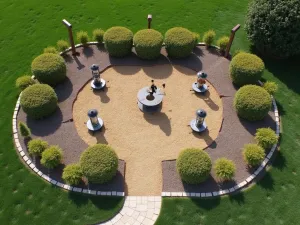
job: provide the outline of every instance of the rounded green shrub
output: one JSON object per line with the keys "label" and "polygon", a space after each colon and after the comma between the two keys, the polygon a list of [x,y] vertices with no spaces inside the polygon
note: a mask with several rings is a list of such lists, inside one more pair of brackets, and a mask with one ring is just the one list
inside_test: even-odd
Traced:
{"label": "rounded green shrub", "polygon": [[275,144],[278,142],[278,138],[275,132],[275,131],[270,128],[260,128],[256,130],[255,139],[258,145],[265,149],[269,149]]}
{"label": "rounded green shrub", "polygon": [[59,165],[61,162],[63,154],[61,148],[60,148],[57,146],[50,146],[50,147],[43,151],[42,153],[41,164],[47,168],[52,169]]}
{"label": "rounded green shrub", "polygon": [[208,154],[207,153],[200,149],[194,148],[187,148],[180,153],[178,158],[176,162],[177,171],[181,177],[181,179],[187,183],[192,184],[197,184],[202,182],[206,180],[208,177],[210,173],[212,167],[212,163],[210,158]]}
{"label": "rounded green shrub", "polygon": [[198,46],[197,45],[200,41],[200,34],[196,32],[193,32],[194,42],[194,47]]}
{"label": "rounded green shrub", "polygon": [[264,149],[260,146],[256,144],[246,144],[243,149],[243,156],[245,161],[249,166],[254,167],[252,166],[257,166],[263,161],[265,157],[265,153]]}
{"label": "rounded green shrub", "polygon": [[87,32],[85,31],[79,31],[78,33],[77,31],[76,37],[77,35],[77,40],[84,45],[86,45],[89,40],[89,37]]}
{"label": "rounded green shrub", "polygon": [[128,29],[124,27],[117,26],[109,29],[104,33],[104,38],[103,36],[104,41],[104,45],[110,56],[119,57],[125,57],[125,56],[130,54],[131,52],[133,41],[133,33]]}
{"label": "rounded green shrub", "polygon": [[180,27],[176,27],[168,30],[165,35],[165,47],[169,57],[176,58],[184,58],[190,55],[195,45],[195,41],[194,36],[192,32],[185,28]]}
{"label": "rounded green shrub", "polygon": [[163,37],[161,33],[155,30],[151,29],[145,29],[137,32],[134,36],[133,41],[138,58],[139,57],[143,59],[154,59],[159,57],[163,41]]}
{"label": "rounded green shrub", "polygon": [[232,80],[235,85],[242,86],[248,84],[253,84],[255,83],[262,77],[264,69],[264,64],[262,60],[258,57],[255,55],[248,53],[242,53],[244,52],[237,54],[232,60],[230,64],[230,75]]}
{"label": "rounded green shrub", "polygon": [[25,89],[22,94],[20,100],[20,104],[23,110],[28,116],[33,118],[36,119],[40,119],[44,117],[46,117],[50,115],[56,110],[57,106],[57,102],[58,100],[56,94],[53,89],[49,85],[45,84],[34,84]]}
{"label": "rounded green shrub", "polygon": [[28,151],[30,155],[38,156],[42,156],[41,155],[49,146],[47,142],[40,139],[33,139],[28,142]]}
{"label": "rounded green shrub", "polygon": [[254,121],[261,120],[266,116],[271,108],[271,104],[272,102],[271,98],[269,94],[266,90],[259,86],[253,85],[245,85],[238,90],[235,95],[234,102],[234,106],[237,112],[240,117],[250,121]]}
{"label": "rounded green shrub", "polygon": [[20,133],[22,137],[27,138],[29,138],[31,135],[31,131],[25,123],[21,122],[18,123],[18,128]]}
{"label": "rounded green shrub", "polygon": [[263,88],[271,95],[273,95],[277,92],[278,88],[278,86],[275,82],[269,81],[268,81],[263,84]]}
{"label": "rounded green shrub", "polygon": [[220,158],[216,160],[214,167],[215,172],[218,178],[225,181],[230,180],[234,177],[236,169],[236,167],[233,161],[225,158]]}
{"label": "rounded green shrub", "polygon": [[99,184],[105,183],[109,181],[116,175],[118,167],[118,157],[114,150],[110,146],[102,144],[96,144],[96,145],[88,147],[82,154],[80,158],[80,165],[84,176],[87,177],[89,182],[94,183],[101,183]]}
{"label": "rounded green shrub", "polygon": [[217,44],[220,49],[221,52],[225,52],[226,49],[229,42],[229,38],[228,36],[225,36],[221,37],[219,40],[218,38]]}
{"label": "rounded green shrub", "polygon": [[70,46],[68,42],[64,40],[60,40],[58,41],[57,42],[57,47],[60,52],[62,52],[68,49]]}
{"label": "rounded green shrub", "polygon": [[206,32],[205,32],[203,37],[203,41],[206,45],[208,47],[212,45],[214,41],[216,34],[214,30],[210,30]]}
{"label": "rounded green shrub", "polygon": [[31,65],[31,69],[33,74],[37,80],[41,83],[45,83],[54,86],[64,81],[66,77],[66,66],[64,62],[64,60],[60,55],[51,53],[44,53],[34,59]]}
{"label": "rounded green shrub", "polygon": [[93,40],[98,42],[100,44],[103,42],[103,38],[105,31],[101,29],[95,29],[93,32]]}
{"label": "rounded green shrub", "polygon": [[31,85],[35,84],[36,82],[30,77],[32,76],[26,75],[19,77],[16,81],[16,87],[20,89],[22,91]]}
{"label": "rounded green shrub", "polygon": [[82,171],[82,170],[79,164],[70,164],[66,166],[63,171],[62,177],[65,182],[70,185],[78,185],[82,179],[83,174]]}
{"label": "rounded green shrub", "polygon": [[52,46],[51,46],[44,48],[43,53],[49,53],[58,54],[58,52],[56,48]]}

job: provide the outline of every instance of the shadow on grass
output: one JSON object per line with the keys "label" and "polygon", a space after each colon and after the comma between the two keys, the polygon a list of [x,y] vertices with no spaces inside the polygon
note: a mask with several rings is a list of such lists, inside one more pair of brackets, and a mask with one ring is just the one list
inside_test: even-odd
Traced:
{"label": "shadow on grass", "polygon": [[229,195],[229,199],[231,202],[235,202],[239,204],[240,205],[244,204],[245,202],[245,197],[243,192],[239,192],[231,195]]}
{"label": "shadow on grass", "polygon": [[221,201],[221,198],[220,197],[216,197],[214,198],[203,199],[195,198],[191,198],[191,199],[196,206],[197,204],[197,206],[206,210],[211,210],[217,207],[217,205],[218,207]]}
{"label": "shadow on grass", "polygon": [[286,163],[286,159],[282,152],[278,151],[277,152],[275,156],[274,162],[272,164],[273,167],[282,171],[286,166],[287,162]]}
{"label": "shadow on grass", "polygon": [[266,190],[273,191],[274,189],[274,183],[275,183],[273,178],[271,174],[269,173],[271,172],[266,171],[265,174],[264,174],[262,179],[257,182],[257,185],[261,187]]}

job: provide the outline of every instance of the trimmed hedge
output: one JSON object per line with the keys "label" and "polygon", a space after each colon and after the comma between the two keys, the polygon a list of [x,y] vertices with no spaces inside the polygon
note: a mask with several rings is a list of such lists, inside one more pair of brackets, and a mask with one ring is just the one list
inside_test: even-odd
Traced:
{"label": "trimmed hedge", "polygon": [[56,94],[53,89],[49,85],[45,84],[34,84],[24,90],[21,96],[20,100],[20,104],[25,113],[30,117],[34,118],[35,119],[40,119],[44,117],[46,117],[52,114],[56,110],[57,106],[57,102],[58,100]]}
{"label": "trimmed hedge", "polygon": [[161,33],[155,30],[151,29],[145,29],[137,32],[134,36],[133,41],[138,58],[139,57],[143,59],[154,59],[159,57],[163,41],[163,37]]}
{"label": "trimmed hedge", "polygon": [[244,159],[247,164],[252,167],[257,166],[263,161],[265,157],[265,153],[264,149],[260,146],[256,144],[246,144],[243,149],[243,153]]}
{"label": "trimmed hedge", "polygon": [[275,132],[275,131],[270,128],[258,128],[255,135],[255,139],[258,145],[265,149],[269,149],[275,144],[278,142],[278,137]]}
{"label": "trimmed hedge", "polygon": [[27,138],[29,138],[31,135],[31,131],[25,123],[21,122],[19,122],[18,125],[18,129],[22,137]]}
{"label": "trimmed hedge", "polygon": [[263,62],[260,58],[255,55],[248,53],[240,52],[242,53],[237,54],[232,60],[230,64],[230,75],[232,80],[236,85],[241,86],[248,84],[253,84],[255,83],[262,77],[263,73],[265,67]]}
{"label": "trimmed hedge", "polygon": [[130,54],[131,52],[133,41],[133,34],[129,29],[124,27],[117,26],[109,29],[104,33],[104,37],[103,37],[105,47],[108,52],[110,56],[119,57],[125,57],[125,56]]}
{"label": "trimmed hedge", "polygon": [[41,164],[47,168],[52,169],[59,165],[61,162],[63,154],[61,148],[60,148],[57,146],[50,146],[50,147],[43,151],[42,153]]}
{"label": "trimmed hedge", "polygon": [[22,91],[31,85],[32,85],[36,83],[31,77],[32,76],[25,75],[20,77],[16,80],[16,87],[20,89]]}
{"label": "trimmed hedge", "polygon": [[176,58],[184,58],[190,55],[195,45],[195,40],[194,36],[192,32],[185,28],[180,27],[176,27],[168,30],[165,35],[165,47],[169,57]]}
{"label": "trimmed hedge", "polygon": [[103,40],[103,38],[105,31],[101,29],[95,29],[93,32],[93,40],[99,42],[97,43],[102,44]]}
{"label": "trimmed hedge", "polygon": [[66,166],[63,171],[62,177],[65,182],[70,185],[77,185],[81,182],[83,174],[81,168],[79,164],[70,164]]}
{"label": "trimmed hedge", "polygon": [[233,161],[225,158],[220,158],[216,160],[214,167],[215,172],[217,177],[222,180],[225,181],[230,180],[234,177],[236,169],[236,167]]}
{"label": "trimmed hedge", "polygon": [[217,44],[219,47],[221,52],[225,52],[228,44],[229,42],[229,38],[228,36],[225,36],[221,37],[219,40],[218,38]]}
{"label": "trimmed hedge", "polygon": [[205,32],[203,37],[203,41],[206,45],[208,47],[212,45],[214,41],[216,34],[214,30],[210,30],[206,32]]}
{"label": "trimmed hedge", "polygon": [[30,155],[39,156],[41,156],[42,152],[44,152],[49,146],[47,142],[40,139],[33,139],[28,142],[28,151]]}
{"label": "trimmed hedge", "polygon": [[201,149],[193,148],[187,148],[180,153],[178,158],[176,162],[177,171],[181,177],[184,182],[191,184],[197,184],[202,182],[206,180],[208,177],[210,173],[212,167],[212,163],[210,158],[208,154],[202,150]]}
{"label": "trimmed hedge", "polygon": [[44,48],[43,53],[49,53],[58,54],[58,52],[56,48],[52,46],[51,46]]}
{"label": "trimmed hedge", "polygon": [[266,90],[259,86],[253,85],[245,85],[238,90],[235,95],[234,102],[234,106],[237,112],[240,117],[250,121],[254,121],[261,120],[266,116],[271,108],[271,104],[272,102],[271,98],[269,94]]}
{"label": "trimmed hedge", "polygon": [[76,37],[77,35],[77,40],[84,45],[86,45],[89,40],[89,37],[87,32],[85,31],[79,31],[78,33],[77,31]]}
{"label": "trimmed hedge", "polygon": [[68,42],[64,40],[60,40],[58,41],[57,42],[57,46],[58,50],[62,52],[69,48],[70,46]]}
{"label": "trimmed hedge", "polygon": [[66,77],[66,66],[64,62],[64,60],[60,55],[51,53],[44,53],[34,59],[31,65],[31,69],[33,74],[35,77],[39,82],[48,84],[52,86],[54,86],[64,81]]}
{"label": "trimmed hedge", "polygon": [[80,165],[82,169],[84,177],[87,177],[88,181],[92,183],[101,183],[99,184],[105,183],[109,181],[116,175],[118,167],[118,157],[114,150],[110,146],[102,144],[96,144],[96,145],[88,147],[82,154],[80,158]]}
{"label": "trimmed hedge", "polygon": [[263,84],[263,88],[271,95],[273,95],[278,91],[278,87],[277,83],[270,81],[268,81]]}

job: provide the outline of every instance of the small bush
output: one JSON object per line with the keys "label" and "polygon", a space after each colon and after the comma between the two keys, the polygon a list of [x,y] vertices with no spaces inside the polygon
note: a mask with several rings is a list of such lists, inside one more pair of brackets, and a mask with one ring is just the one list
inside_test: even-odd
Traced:
{"label": "small bush", "polygon": [[161,33],[155,30],[151,29],[145,29],[137,32],[134,36],[133,41],[134,43],[137,56],[143,59],[154,59],[159,57],[163,41],[163,37]]}
{"label": "small bush", "polygon": [[212,45],[214,41],[216,34],[214,30],[210,30],[206,32],[205,32],[203,37],[203,41],[206,45],[208,47]]}
{"label": "small bush", "polygon": [[206,180],[210,173],[212,167],[212,163],[210,158],[208,154],[202,150],[201,149],[193,148],[189,148],[184,150],[180,153],[178,158],[176,162],[177,171],[180,175],[183,181],[190,184],[197,184],[202,182]]}
{"label": "small bush", "polygon": [[16,87],[20,89],[22,91],[31,85],[32,85],[36,83],[31,77],[32,76],[25,75],[20,77],[16,80]]}
{"label": "small bush", "polygon": [[45,83],[54,86],[62,82],[66,79],[66,66],[64,62],[64,60],[60,55],[51,53],[44,53],[34,59],[31,65],[31,69],[33,74],[37,80],[41,83]]}
{"label": "small bush", "polygon": [[44,48],[43,52],[45,53],[49,53],[58,54],[58,52],[56,48],[52,46],[48,46],[50,47]]}
{"label": "small bush", "polygon": [[266,116],[271,108],[271,102],[272,104],[271,98],[269,94],[266,90],[259,86],[253,85],[245,85],[238,90],[235,95],[234,102],[234,106],[237,112],[240,117],[250,121],[254,121],[261,120]]}
{"label": "small bush", "polygon": [[65,182],[70,185],[78,185],[82,179],[83,174],[81,168],[79,164],[70,164],[66,166],[63,171],[62,177]]}
{"label": "small bush", "polygon": [[261,79],[264,69],[264,64],[262,60],[258,57],[255,55],[248,53],[239,53],[239,54],[235,56],[232,60],[230,64],[230,75],[232,80],[236,85],[241,86],[248,84],[254,84],[260,79]]}
{"label": "small bush", "polygon": [[18,127],[20,133],[22,137],[27,138],[31,136],[31,132],[27,125],[25,123],[21,122],[19,122]]}
{"label": "small bush", "polygon": [[30,155],[39,156],[41,156],[42,152],[44,152],[44,150],[46,150],[49,146],[47,142],[40,139],[32,139],[34,140],[30,140],[28,144],[28,151]]}
{"label": "small bush", "polygon": [[218,47],[219,47],[221,52],[225,52],[228,44],[229,42],[229,37],[225,36],[221,37],[217,42]]}
{"label": "small bush", "polygon": [[107,30],[105,33],[103,38],[105,47],[108,52],[110,56],[119,57],[125,57],[125,56],[130,54],[131,52],[133,41],[133,33],[128,29],[124,27],[122,27],[116,26],[118,27],[113,27]]}
{"label": "small bush", "polygon": [[93,32],[93,40],[99,42],[97,43],[102,44],[103,40],[103,38],[105,31],[101,29],[95,29]]}
{"label": "small bush", "polygon": [[252,167],[257,166],[263,161],[265,157],[265,153],[264,149],[256,144],[246,144],[243,149],[243,153],[244,159],[247,164]]}
{"label": "small bush", "polygon": [[41,164],[47,168],[52,169],[59,165],[61,162],[63,153],[62,152],[61,148],[60,148],[57,146],[50,146],[50,147],[43,151],[42,153]]}
{"label": "small bush", "polygon": [[215,172],[218,178],[225,181],[230,180],[234,177],[236,169],[234,162],[225,158],[220,158],[216,160],[214,167]]}
{"label": "small bush", "polygon": [[84,45],[86,45],[89,40],[89,37],[87,32],[85,31],[79,31],[78,33],[77,31],[76,37],[77,35],[77,40]]}
{"label": "small bush", "polygon": [[194,47],[198,46],[197,45],[200,41],[200,34],[196,32],[193,32],[194,42]]}
{"label": "small bush", "polygon": [[278,89],[278,85],[274,82],[268,81],[264,83],[263,87],[270,95],[274,95],[277,91]]}
{"label": "small bush", "polygon": [[68,49],[70,46],[68,42],[64,40],[60,40],[58,41],[57,42],[57,47],[60,52],[62,52]]}
{"label": "small bush", "polygon": [[83,175],[87,177],[89,182],[94,183],[101,183],[99,184],[105,183],[111,180],[116,174],[118,167],[118,156],[112,148],[107,145],[101,144],[96,144],[96,145],[88,147],[82,154],[80,158],[80,165],[83,171]]}
{"label": "small bush", "polygon": [[278,142],[278,138],[275,132],[275,131],[270,128],[260,128],[256,130],[255,139],[258,145],[265,149],[269,149],[275,144]]}
{"label": "small bush", "polygon": [[46,117],[50,115],[56,110],[57,106],[57,102],[58,100],[56,94],[53,89],[49,85],[43,84],[34,84],[36,85],[32,85],[24,90],[21,96],[20,103],[21,106],[24,111],[28,116],[33,118],[36,119],[40,119],[44,117]]}
{"label": "small bush", "polygon": [[168,30],[165,35],[165,47],[169,57],[178,58],[184,58],[190,55],[195,45],[195,41],[194,36],[192,32],[185,28],[180,27],[176,27]]}

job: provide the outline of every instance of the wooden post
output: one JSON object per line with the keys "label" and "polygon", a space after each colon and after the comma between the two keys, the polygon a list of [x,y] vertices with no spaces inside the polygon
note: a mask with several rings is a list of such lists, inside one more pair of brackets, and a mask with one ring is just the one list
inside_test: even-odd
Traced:
{"label": "wooden post", "polygon": [[151,29],[151,27],[152,15],[150,14],[149,13],[147,18],[148,22],[148,29]]}
{"label": "wooden post", "polygon": [[62,22],[67,28],[68,30],[69,38],[70,46],[71,44],[72,55],[77,55],[77,54],[74,42],[72,30],[72,25],[65,19],[63,19]]}
{"label": "wooden post", "polygon": [[225,55],[226,58],[228,58],[231,47],[235,36],[236,31],[239,30],[240,26],[240,24],[236,25],[231,31],[231,34],[229,42],[226,48]]}

